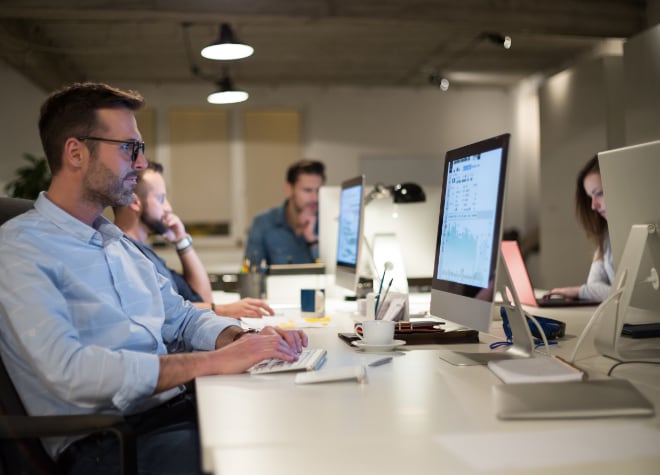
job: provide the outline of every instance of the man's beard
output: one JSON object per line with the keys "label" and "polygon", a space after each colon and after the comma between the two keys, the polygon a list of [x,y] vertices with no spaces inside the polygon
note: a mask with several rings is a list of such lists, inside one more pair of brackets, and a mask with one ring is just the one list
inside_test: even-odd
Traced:
{"label": "man's beard", "polygon": [[127,177],[137,176],[138,172],[133,170],[120,179],[107,167],[101,163],[98,159],[93,158],[90,162],[90,167],[83,180],[83,198],[89,202],[99,204],[104,208],[109,206],[116,207],[130,205],[133,201],[133,186],[129,189],[124,187],[124,181]]}
{"label": "man's beard", "polygon": [[146,208],[145,211],[140,218],[141,222],[147,226],[149,230],[157,234],[161,235],[168,231],[169,229],[163,222],[162,220],[153,219],[145,216],[146,212]]}

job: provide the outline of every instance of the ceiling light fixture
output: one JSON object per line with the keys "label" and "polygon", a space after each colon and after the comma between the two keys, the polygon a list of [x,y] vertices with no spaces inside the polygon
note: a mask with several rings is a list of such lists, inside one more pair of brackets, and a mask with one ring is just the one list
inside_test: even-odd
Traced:
{"label": "ceiling light fixture", "polygon": [[245,58],[252,55],[254,50],[251,46],[242,43],[238,41],[230,25],[226,23],[222,23],[220,27],[219,38],[213,43],[202,49],[201,54],[204,58],[215,60],[235,60]]}
{"label": "ceiling light fixture", "polygon": [[512,44],[512,40],[510,36],[495,32],[483,32],[476,36],[462,48],[458,49],[447,59],[441,67],[434,69],[428,77],[429,83],[437,87],[444,92],[448,90],[450,86],[450,81],[444,73],[452,65],[457,61],[470,54],[479,43],[485,40],[502,47],[507,50],[511,48]]}
{"label": "ceiling light fixture", "polygon": [[506,49],[510,49],[512,44],[512,40],[510,36],[495,32],[487,32],[483,34],[483,38],[487,39],[491,42],[495,44],[499,45]]}
{"label": "ceiling light fixture", "polygon": [[217,82],[218,89],[216,92],[212,93],[207,97],[207,101],[212,104],[231,104],[243,102],[249,98],[249,94],[245,91],[234,89],[233,83],[228,74],[226,74]]}
{"label": "ceiling light fixture", "polygon": [[446,92],[450,86],[450,82],[448,78],[438,73],[434,73],[430,74],[429,79],[430,83],[437,86],[441,91]]}

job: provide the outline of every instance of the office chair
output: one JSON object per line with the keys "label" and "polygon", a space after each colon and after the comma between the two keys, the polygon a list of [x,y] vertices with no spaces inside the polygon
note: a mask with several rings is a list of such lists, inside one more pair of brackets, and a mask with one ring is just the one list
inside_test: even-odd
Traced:
{"label": "office chair", "polygon": [[[84,435],[101,432],[111,432],[119,438],[121,470],[122,475],[137,475],[137,460],[135,436],[131,428],[120,415],[78,415],[56,416],[29,416],[26,411],[4,365],[0,354],[0,475],[56,475],[61,473],[60,469],[47,453],[39,439],[44,437]],[[15,198],[0,198],[0,225],[9,219],[32,208],[33,201]]]}
{"label": "office chair", "polygon": [[6,221],[32,208],[34,203],[32,200],[17,198],[0,197],[0,226]]}

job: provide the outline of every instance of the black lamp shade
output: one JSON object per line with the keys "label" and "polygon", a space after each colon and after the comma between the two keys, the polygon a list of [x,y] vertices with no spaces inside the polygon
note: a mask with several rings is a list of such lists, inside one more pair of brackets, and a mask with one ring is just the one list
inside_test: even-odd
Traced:
{"label": "black lamp shade", "polygon": [[425,202],[426,198],[425,193],[420,185],[413,183],[402,183],[394,186],[392,190],[393,199],[394,203],[406,203]]}
{"label": "black lamp shade", "polygon": [[250,56],[254,51],[252,47],[238,41],[232,29],[229,24],[223,23],[220,27],[219,37],[216,41],[203,49],[201,53],[203,57],[215,60],[232,60],[241,59]]}

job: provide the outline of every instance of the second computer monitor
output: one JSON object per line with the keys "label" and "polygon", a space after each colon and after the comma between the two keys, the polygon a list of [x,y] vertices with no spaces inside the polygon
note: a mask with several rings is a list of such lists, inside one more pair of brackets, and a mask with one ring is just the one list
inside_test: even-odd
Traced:
{"label": "second computer monitor", "polygon": [[497,265],[501,236],[501,224],[508,150],[509,134],[505,134],[449,151],[446,153],[441,203],[439,217],[430,309],[431,314],[473,329],[485,332],[489,331]]}
{"label": "second computer monitor", "polygon": [[[607,214],[607,224],[617,277],[613,283],[613,290],[617,291],[617,285],[628,285],[630,289],[629,296],[625,293],[620,297],[617,307],[627,323],[660,323],[660,293],[657,289],[658,272],[660,268],[660,196],[660,140],[602,152],[598,153],[598,158]],[[631,229],[637,225],[641,225],[642,234],[631,235]],[[655,343],[655,359],[660,359],[659,345]],[[647,360],[646,353],[641,352],[639,358]],[[615,337],[619,338],[618,331]]]}
{"label": "second computer monitor", "polygon": [[359,176],[342,182],[340,193],[337,244],[335,276],[335,284],[356,293],[358,283],[363,235],[364,211],[364,175]]}
{"label": "second computer monitor", "polygon": [[600,172],[605,200],[609,233],[615,268],[619,262],[632,226],[636,224],[660,224],[660,140],[601,152],[598,155]]}

